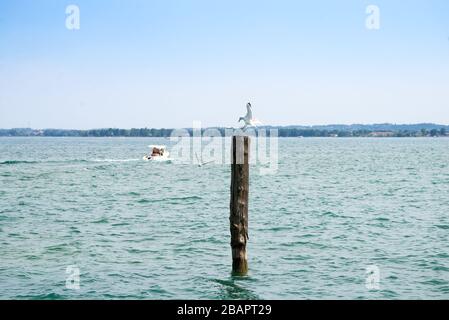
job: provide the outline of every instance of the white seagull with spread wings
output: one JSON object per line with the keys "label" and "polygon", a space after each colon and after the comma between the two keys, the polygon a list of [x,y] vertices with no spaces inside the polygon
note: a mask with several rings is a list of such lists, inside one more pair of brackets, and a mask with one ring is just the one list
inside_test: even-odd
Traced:
{"label": "white seagull with spread wings", "polygon": [[244,131],[248,128],[246,127],[257,127],[257,125],[261,125],[262,123],[257,119],[252,117],[252,110],[251,103],[247,103],[246,108],[247,108],[247,112],[245,116],[239,118],[239,122],[243,120],[245,124],[242,128],[243,132]]}

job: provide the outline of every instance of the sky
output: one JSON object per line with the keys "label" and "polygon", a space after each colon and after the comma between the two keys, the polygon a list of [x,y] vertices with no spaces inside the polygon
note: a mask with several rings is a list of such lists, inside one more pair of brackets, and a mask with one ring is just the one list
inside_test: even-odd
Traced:
{"label": "sky", "polygon": [[[325,0],[309,1],[287,0],[121,0],[0,0],[0,128],[30,127],[83,129],[113,127],[125,128],[140,127],[170,128],[191,127],[193,121],[201,121],[203,126],[237,126],[237,119],[246,113],[245,104],[252,102],[254,115],[266,125],[297,125],[369,123],[413,123],[432,122],[449,125],[449,0]],[[66,27],[68,5],[76,5],[80,10],[78,30]],[[379,29],[368,29],[366,7],[375,4],[379,9]]]}

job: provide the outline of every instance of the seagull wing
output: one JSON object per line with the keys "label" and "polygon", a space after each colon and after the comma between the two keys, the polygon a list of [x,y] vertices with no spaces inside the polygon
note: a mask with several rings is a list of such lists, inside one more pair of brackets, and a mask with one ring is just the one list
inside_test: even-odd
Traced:
{"label": "seagull wing", "polygon": [[252,118],[252,112],[250,104],[247,104],[247,113],[245,117],[247,120],[251,120]]}

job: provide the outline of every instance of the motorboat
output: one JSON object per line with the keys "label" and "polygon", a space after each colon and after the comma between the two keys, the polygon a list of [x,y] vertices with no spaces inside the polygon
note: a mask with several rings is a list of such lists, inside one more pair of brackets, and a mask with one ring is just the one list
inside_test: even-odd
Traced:
{"label": "motorboat", "polygon": [[143,160],[150,161],[165,161],[169,160],[169,153],[165,145],[151,145],[149,146],[150,150],[150,154],[146,155],[143,156]]}

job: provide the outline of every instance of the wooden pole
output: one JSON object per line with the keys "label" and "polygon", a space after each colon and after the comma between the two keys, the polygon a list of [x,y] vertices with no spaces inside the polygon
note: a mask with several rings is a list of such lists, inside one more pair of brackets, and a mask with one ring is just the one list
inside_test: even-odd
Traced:
{"label": "wooden pole", "polygon": [[246,246],[248,238],[248,204],[249,182],[249,162],[250,138],[247,136],[232,136],[232,143],[231,164],[230,213],[230,227],[231,239],[232,257],[233,261],[232,266],[233,273],[237,275],[246,275],[248,268]]}

